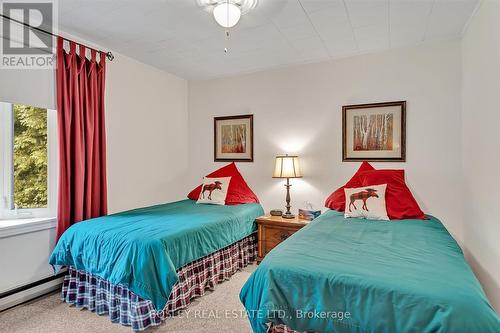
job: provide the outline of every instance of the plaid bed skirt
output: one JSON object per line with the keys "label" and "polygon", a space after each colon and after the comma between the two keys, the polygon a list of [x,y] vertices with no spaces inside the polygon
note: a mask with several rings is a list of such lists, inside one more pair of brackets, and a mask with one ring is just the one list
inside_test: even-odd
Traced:
{"label": "plaid bed skirt", "polygon": [[151,326],[159,326],[164,319],[172,316],[178,311],[187,307],[193,298],[204,295],[207,290],[213,290],[215,285],[224,281],[256,259],[256,236],[253,234],[229,246],[184,266],[177,270],[179,279],[173,288],[165,308],[160,311],[156,311],[151,301],[143,299],[121,284],[115,285],[106,280],[83,271],[69,267],[68,273],[65,277],[63,282],[61,299],[65,302],[74,305],[78,308],[84,308],[101,315],[108,315],[112,322],[132,327],[136,331],[143,330]]}

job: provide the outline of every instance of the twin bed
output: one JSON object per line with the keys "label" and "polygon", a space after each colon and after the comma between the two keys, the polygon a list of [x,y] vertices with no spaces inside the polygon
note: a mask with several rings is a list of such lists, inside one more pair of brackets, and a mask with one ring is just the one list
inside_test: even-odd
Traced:
{"label": "twin bed", "polygon": [[345,333],[388,332],[500,332],[500,322],[466,261],[458,245],[438,219],[431,217],[427,220],[373,221],[355,218],[344,219],[343,213],[329,210],[275,248],[264,259],[241,290],[240,297],[249,314],[249,319],[255,333],[304,331]]}
{"label": "twin bed", "polygon": [[[427,220],[371,221],[355,218],[345,219],[342,213],[329,210],[275,248],[265,258],[243,287],[240,294],[254,332],[360,332],[500,332],[500,322],[455,241],[439,221],[432,217]],[[63,284],[62,298],[65,302],[109,316],[112,321],[140,330],[159,325],[164,320],[189,305],[191,299],[204,293],[256,259],[255,219],[264,213],[261,205],[256,203],[233,205],[203,205],[190,199],[177,202],[138,209],[94,219],[73,225],[61,237],[50,259],[53,266],[67,266],[69,270]]]}
{"label": "twin bed", "polygon": [[188,305],[191,298],[203,295],[205,290],[226,279],[256,259],[255,218],[263,214],[261,204],[219,205],[202,205],[190,199],[171,203],[138,209],[89,220],[73,225],[60,238],[49,261],[53,266],[66,266],[70,269],[63,284],[63,300],[78,307],[109,315],[112,321],[131,326],[135,331],[159,325],[161,321]]}

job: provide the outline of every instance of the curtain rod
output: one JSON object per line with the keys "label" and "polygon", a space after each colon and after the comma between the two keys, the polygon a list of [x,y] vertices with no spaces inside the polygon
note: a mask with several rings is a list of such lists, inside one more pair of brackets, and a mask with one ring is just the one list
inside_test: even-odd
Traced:
{"label": "curtain rod", "polygon": [[[75,42],[71,40],[62,36],[58,35],[43,29],[29,25],[29,24],[10,17],[6,15],[0,13],[0,17],[17,23],[27,27],[34,30],[50,35],[54,37],[60,37],[67,41],[71,42]],[[114,56],[111,51],[107,51],[107,52],[96,49],[97,48],[90,47],[81,43],[77,43],[84,46],[89,49],[95,50],[95,51],[104,53],[109,61],[113,61],[114,57]]]}

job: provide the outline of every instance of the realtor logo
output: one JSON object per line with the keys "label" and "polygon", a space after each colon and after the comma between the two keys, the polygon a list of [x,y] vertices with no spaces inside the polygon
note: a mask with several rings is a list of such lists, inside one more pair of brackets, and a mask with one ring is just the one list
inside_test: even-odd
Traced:
{"label": "realtor logo", "polygon": [[2,37],[0,68],[29,69],[42,69],[53,68],[54,62],[54,53],[55,39],[52,34],[56,34],[55,27],[56,27],[55,20],[57,12],[55,10],[55,1],[46,0],[42,1],[33,0],[29,2],[17,1],[1,1],[1,7],[2,21],[0,34]]}

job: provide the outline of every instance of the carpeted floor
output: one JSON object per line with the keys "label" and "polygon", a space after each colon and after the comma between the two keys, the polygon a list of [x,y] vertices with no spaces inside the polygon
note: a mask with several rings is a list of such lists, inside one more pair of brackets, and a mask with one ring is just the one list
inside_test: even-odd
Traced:
{"label": "carpeted floor", "polygon": [[[112,324],[108,316],[99,316],[87,310],[80,310],[61,302],[59,293],[57,292],[33,301],[0,313],[0,332],[32,333],[83,332],[93,332],[97,333],[106,332],[118,332],[133,333],[132,328],[116,324]],[[202,297],[195,299],[191,306],[178,316],[164,321],[162,325],[145,331],[158,333],[169,332],[252,332],[248,320],[244,315],[244,308],[239,299],[239,291],[256,266],[251,264],[245,270],[235,274],[230,280],[218,285],[214,291]]]}

